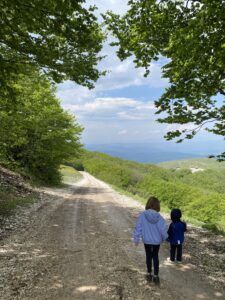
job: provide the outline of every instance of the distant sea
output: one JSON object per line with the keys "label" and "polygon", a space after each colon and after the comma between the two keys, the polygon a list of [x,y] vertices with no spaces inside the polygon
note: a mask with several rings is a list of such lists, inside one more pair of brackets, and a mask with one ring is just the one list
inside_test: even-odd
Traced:
{"label": "distant sea", "polygon": [[204,142],[197,144],[196,143],[194,147],[190,142],[190,144],[186,143],[185,145],[168,143],[152,143],[132,144],[134,143],[127,144],[123,143],[111,144],[88,144],[84,147],[88,150],[92,151],[96,151],[108,154],[112,156],[121,158],[123,159],[136,161],[142,163],[152,163],[156,164],[161,162],[175,160],[197,158],[206,157],[212,154],[218,154],[223,151],[224,144],[211,144]]}

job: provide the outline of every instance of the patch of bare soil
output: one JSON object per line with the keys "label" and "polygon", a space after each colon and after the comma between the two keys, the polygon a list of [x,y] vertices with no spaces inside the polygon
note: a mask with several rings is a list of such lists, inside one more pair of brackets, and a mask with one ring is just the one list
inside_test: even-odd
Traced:
{"label": "patch of bare soil", "polygon": [[185,263],[191,263],[197,266],[198,270],[203,276],[207,276],[209,280],[210,285],[221,289],[225,292],[225,238],[210,231],[190,226],[187,236],[185,246]]}
{"label": "patch of bare soil", "polygon": [[[184,261],[183,265],[169,264],[166,259],[169,253],[169,247],[166,243],[161,247],[160,254],[161,261],[160,268],[161,285],[159,287],[147,282],[145,276],[145,257],[142,244],[137,248],[132,245],[132,234],[136,219],[143,207],[135,201],[127,197],[119,195],[107,185],[83,172],[84,180],[77,184],[63,189],[46,189],[40,193],[40,200],[29,208],[20,212],[21,222],[11,233],[9,237],[0,241],[0,299],[8,300],[19,299],[64,299],[134,299],[225,299],[223,287],[224,279],[224,273],[217,260],[224,263],[224,241],[223,237],[205,236],[209,232],[193,228],[189,232],[186,240]],[[203,264],[202,258],[210,257],[215,263]],[[221,248],[211,248],[214,242],[220,242]],[[220,280],[214,280],[218,275],[220,271]],[[27,221],[23,224],[24,215]],[[211,267],[218,264],[216,268]]]}
{"label": "patch of bare soil", "polygon": [[[41,194],[37,191],[23,179],[23,177],[18,174],[11,171],[0,166],[0,240],[5,238],[8,236],[19,227],[23,228],[27,224],[29,223],[28,216],[42,204],[41,198]],[[5,208],[5,204],[7,204],[7,201],[10,202],[12,197],[17,198],[25,199],[28,197],[33,200],[30,202],[35,202],[35,204],[31,205],[25,209],[18,206],[15,213],[7,213],[7,208]]]}

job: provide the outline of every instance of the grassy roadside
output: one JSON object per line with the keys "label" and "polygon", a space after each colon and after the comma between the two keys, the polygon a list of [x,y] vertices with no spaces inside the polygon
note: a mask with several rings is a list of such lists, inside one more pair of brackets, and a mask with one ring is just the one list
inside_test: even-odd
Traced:
{"label": "grassy roadside", "polygon": [[60,167],[60,171],[62,176],[62,183],[65,184],[72,184],[78,181],[82,178],[82,175],[72,167],[67,166],[63,165]]}
{"label": "grassy roadside", "polygon": [[[131,197],[138,195],[146,200],[149,195],[154,195],[160,199],[162,204],[162,210],[168,211],[176,206],[181,209],[186,220],[219,233],[225,232],[225,188],[224,184],[225,178],[225,174],[224,170],[220,168],[211,169],[209,164],[209,169],[199,172],[193,172],[188,169],[181,169],[177,170],[171,169],[167,169],[151,164],[142,164],[132,161],[123,160],[118,158],[112,157],[108,155],[96,152],[85,152],[81,160],[82,165],[85,170],[97,178],[128,192],[131,193]],[[77,161],[73,162],[75,169]],[[141,204],[146,201],[140,200]]]}
{"label": "grassy roadside", "polygon": [[[224,236],[225,236],[225,232],[216,228],[208,226],[209,225],[205,223],[190,217],[183,213],[182,218],[182,220],[186,222],[187,224],[202,228],[207,229],[216,233],[216,234],[220,234]],[[135,195],[114,185],[111,185],[109,184],[112,188],[120,194],[123,195],[127,196],[134,199],[144,205],[146,204],[147,199],[144,198],[139,196],[140,195]],[[161,203],[161,211],[160,211],[164,216],[166,218],[170,219],[170,210],[162,201]]]}

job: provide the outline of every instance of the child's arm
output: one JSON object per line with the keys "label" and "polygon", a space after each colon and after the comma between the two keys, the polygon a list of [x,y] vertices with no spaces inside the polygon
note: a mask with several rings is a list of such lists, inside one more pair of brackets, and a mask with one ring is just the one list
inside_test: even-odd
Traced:
{"label": "child's arm", "polygon": [[139,244],[139,240],[142,233],[141,218],[142,218],[141,216],[143,215],[140,215],[137,220],[136,225],[134,229],[133,240],[135,245],[138,245]]}
{"label": "child's arm", "polygon": [[168,226],[164,218],[162,216],[161,219],[159,222],[159,227],[162,238],[163,241],[167,240],[168,236],[167,230],[168,232]]}

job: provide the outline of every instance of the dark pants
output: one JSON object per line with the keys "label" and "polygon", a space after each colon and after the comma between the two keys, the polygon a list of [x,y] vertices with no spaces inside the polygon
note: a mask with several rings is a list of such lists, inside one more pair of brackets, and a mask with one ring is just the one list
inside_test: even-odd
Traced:
{"label": "dark pants", "polygon": [[170,253],[170,257],[171,261],[174,261],[175,260],[175,256],[177,261],[181,261],[182,259],[182,244],[178,244],[180,245],[171,245]]}
{"label": "dark pants", "polygon": [[156,245],[144,244],[146,255],[146,259],[147,269],[149,273],[152,273],[152,262],[153,260],[154,270],[154,275],[158,275],[159,271],[159,260],[158,256],[160,245]]}

